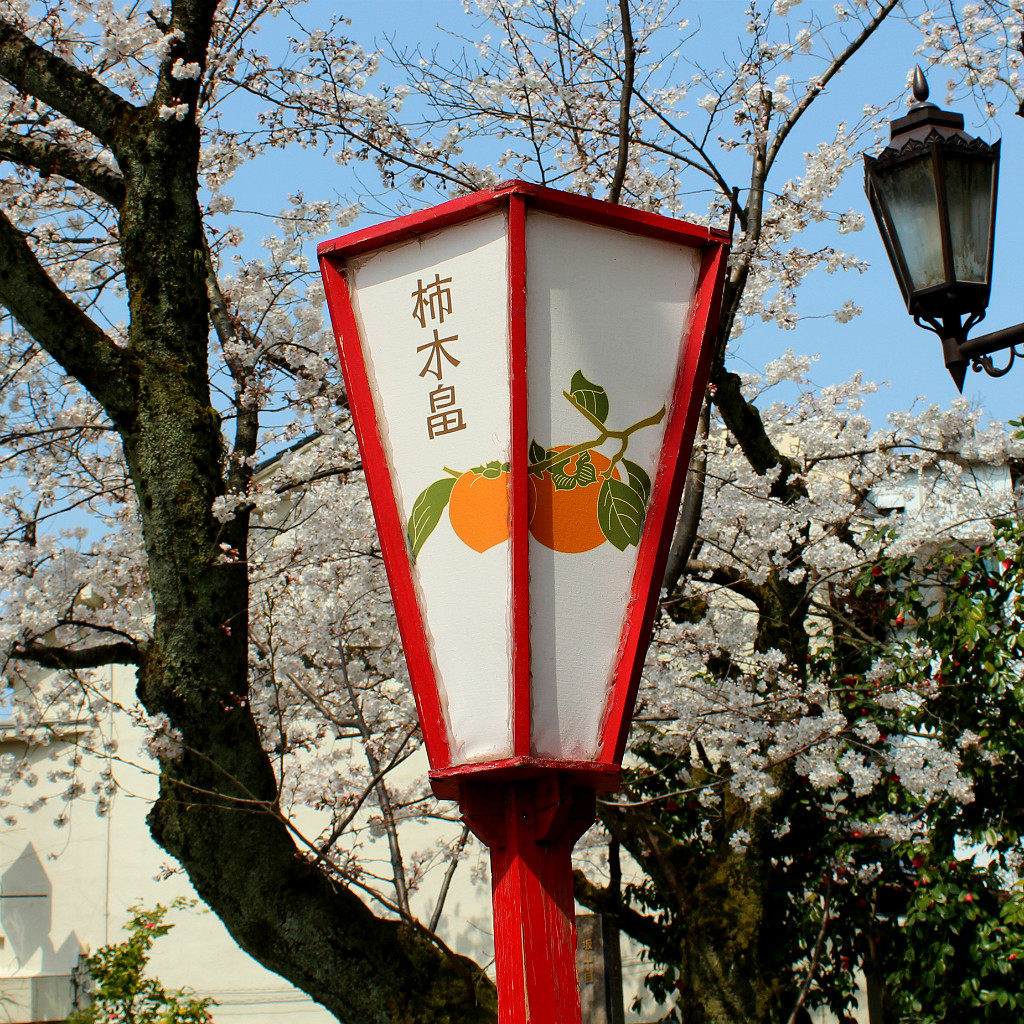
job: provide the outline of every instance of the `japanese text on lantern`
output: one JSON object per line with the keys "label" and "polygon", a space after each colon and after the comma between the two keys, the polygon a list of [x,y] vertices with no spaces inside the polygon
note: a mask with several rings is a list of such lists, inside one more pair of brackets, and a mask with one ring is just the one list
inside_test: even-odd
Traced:
{"label": "japanese text on lantern", "polygon": [[449,334],[444,322],[452,313],[451,277],[441,278],[436,271],[432,282],[418,279],[411,295],[414,301],[412,316],[422,331],[432,331],[432,339],[423,334],[424,343],[415,348],[424,361],[418,375],[426,380],[431,375],[435,386],[429,393],[429,413],[425,419],[429,439],[466,428],[462,410],[456,406],[455,386],[445,381],[445,374],[460,365],[460,360],[450,348],[459,340],[458,334]]}
{"label": "japanese text on lantern", "polygon": [[592,938],[584,938],[582,941],[582,946],[584,950],[583,967],[583,982],[587,984],[594,984],[594,942]]}

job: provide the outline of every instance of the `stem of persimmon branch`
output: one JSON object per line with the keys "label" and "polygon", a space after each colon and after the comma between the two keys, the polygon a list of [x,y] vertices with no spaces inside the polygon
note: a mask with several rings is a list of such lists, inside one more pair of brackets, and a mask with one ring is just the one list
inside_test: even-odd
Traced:
{"label": "stem of persimmon branch", "polygon": [[531,465],[528,470],[535,476],[554,466],[564,464],[583,452],[600,445],[610,438],[620,440],[620,449],[612,459],[608,469],[602,473],[605,478],[609,477],[614,467],[621,459],[627,449],[629,437],[636,431],[645,427],[659,424],[664,417],[666,410],[664,404],[658,412],[638,421],[624,430],[612,430],[606,427],[603,422],[577,401],[570,393],[563,391],[563,396],[586,418],[600,431],[600,436],[592,440],[578,444],[562,451],[555,456],[540,461]]}

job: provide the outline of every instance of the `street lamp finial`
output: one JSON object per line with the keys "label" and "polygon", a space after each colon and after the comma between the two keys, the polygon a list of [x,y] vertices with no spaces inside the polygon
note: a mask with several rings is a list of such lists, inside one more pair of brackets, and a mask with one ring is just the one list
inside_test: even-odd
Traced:
{"label": "street lamp finial", "polygon": [[914,72],[912,84],[912,89],[915,100],[920,104],[925,103],[929,96],[929,88],[922,68],[918,65]]}

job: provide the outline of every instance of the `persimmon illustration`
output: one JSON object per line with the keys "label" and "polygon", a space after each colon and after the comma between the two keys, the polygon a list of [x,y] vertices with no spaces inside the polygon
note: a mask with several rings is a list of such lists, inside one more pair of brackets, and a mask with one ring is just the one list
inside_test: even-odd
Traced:
{"label": "persimmon illustration", "polygon": [[471,548],[480,553],[509,538],[508,471],[495,462],[488,466],[470,470],[460,475],[454,483],[448,505],[450,522],[457,536]]}
{"label": "persimmon illustration", "polygon": [[[564,554],[589,551],[608,541],[620,551],[639,545],[652,484],[645,468],[625,458],[630,439],[636,431],[659,424],[665,416],[665,407],[621,430],[606,426],[611,404],[604,388],[589,381],[581,370],[577,370],[563,396],[597,431],[597,436],[580,444],[543,447],[534,438],[529,447],[527,471],[529,487],[529,531],[540,544]],[[465,471],[443,467],[447,475],[427,486],[414,501],[407,527],[412,556],[415,560],[447,508],[454,533],[470,548],[480,553],[509,539],[509,463],[496,460]],[[600,448],[611,441],[619,447],[610,454]]]}
{"label": "persimmon illustration", "polygon": [[[596,450],[589,449],[574,455],[565,463],[556,463],[539,476],[530,475],[529,530],[536,540],[550,549],[565,553],[580,553],[594,549],[606,541],[598,516],[598,504],[603,483],[602,475],[610,468],[610,459]],[[561,454],[571,446],[563,445],[550,450],[546,455]],[[612,472],[616,480],[620,477],[616,467]]]}

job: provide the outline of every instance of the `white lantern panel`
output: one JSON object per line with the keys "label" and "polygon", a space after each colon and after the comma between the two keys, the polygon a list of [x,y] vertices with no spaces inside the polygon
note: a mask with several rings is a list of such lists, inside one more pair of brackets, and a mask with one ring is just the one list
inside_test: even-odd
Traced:
{"label": "white lantern panel", "polygon": [[510,694],[511,690],[508,463],[510,458],[509,342],[507,283],[507,221],[505,212],[483,216],[350,261],[350,284],[383,441],[414,560],[414,577],[429,636],[448,726],[453,763],[488,760],[511,756]]}
{"label": "white lantern panel", "polygon": [[538,756],[575,759],[594,758],[616,664],[635,571],[644,492],[654,479],[666,427],[667,411],[689,324],[701,254],[682,245],[530,211],[526,222],[527,258],[528,415],[532,438],[530,580],[533,753]]}

